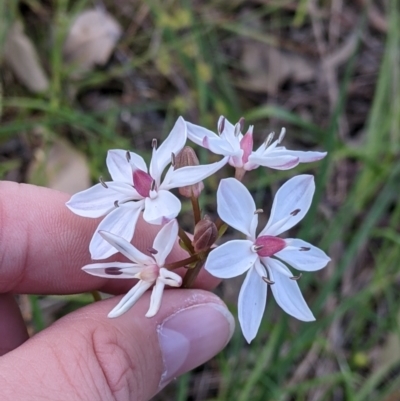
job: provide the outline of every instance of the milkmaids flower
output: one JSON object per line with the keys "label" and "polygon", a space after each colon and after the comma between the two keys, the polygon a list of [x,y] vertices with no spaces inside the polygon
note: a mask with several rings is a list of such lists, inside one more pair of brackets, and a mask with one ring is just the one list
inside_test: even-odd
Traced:
{"label": "milkmaids flower", "polygon": [[295,278],[285,264],[286,263],[298,270],[307,271],[316,271],[326,266],[330,259],[322,250],[300,239],[284,239],[277,237],[298,223],[306,214],[311,204],[315,188],[313,175],[299,175],[289,180],[280,188],[275,196],[269,221],[263,230],[256,236],[258,217],[254,200],[244,185],[234,178],[221,180],[217,193],[217,204],[219,217],[229,225],[246,235],[247,239],[229,241],[213,250],[209,255],[204,268],[215,277],[224,278],[234,277],[248,271],[239,295],[238,304],[239,321],[246,340],[250,343],[256,335],[266,306],[268,284],[277,302],[284,311],[300,320],[307,321],[315,320],[301,293]]}
{"label": "milkmaids flower", "polygon": [[284,137],[286,131],[283,127],[278,139],[273,142],[274,133],[270,134],[266,141],[255,151],[253,151],[253,126],[250,126],[246,134],[242,134],[245,119],[241,118],[235,126],[221,116],[218,122],[218,135],[211,131],[200,126],[187,122],[188,138],[195,143],[208,149],[214,153],[230,157],[228,161],[231,166],[246,171],[252,170],[262,166],[280,170],[286,170],[295,167],[300,163],[311,162],[319,160],[326,156],[326,152],[304,151],[297,151],[289,150],[280,144]]}
{"label": "milkmaids flower", "polygon": [[177,197],[169,192],[170,189],[195,184],[216,172],[227,162],[223,159],[219,162],[207,165],[183,167],[175,170],[172,164],[161,182],[161,178],[164,170],[174,157],[184,147],[187,137],[185,121],[180,116],[166,140],[157,148],[156,141],[153,139],[153,152],[149,171],[143,158],[138,154],[121,150],[109,150],[106,161],[112,180],[105,182],[101,180],[100,183],[86,190],[73,195],[67,205],[71,211],[80,216],[95,218],[105,216],[99,225],[89,245],[90,252],[93,259],[104,259],[117,252],[99,233],[99,231],[109,231],[129,241],[132,239],[137,221],[141,211],[144,210],[143,217],[148,223],[160,225],[176,217],[181,210],[181,203]]}
{"label": "milkmaids flower", "polygon": [[179,287],[182,283],[182,278],[177,274],[165,268],[165,261],[172,249],[176,241],[178,232],[178,225],[175,219],[163,226],[155,238],[152,248],[149,249],[151,256],[144,254],[123,238],[108,232],[102,231],[99,234],[114,247],[118,251],[131,260],[132,263],[114,262],[106,263],[99,263],[87,265],[81,268],[86,272],[92,275],[107,278],[130,279],[135,278],[140,280],[121,300],[117,305],[107,316],[111,318],[117,317],[128,311],[147,290],[154,285],[151,296],[149,309],[145,317],[152,317],[157,313],[160,307],[164,288],[166,284],[173,287]]}

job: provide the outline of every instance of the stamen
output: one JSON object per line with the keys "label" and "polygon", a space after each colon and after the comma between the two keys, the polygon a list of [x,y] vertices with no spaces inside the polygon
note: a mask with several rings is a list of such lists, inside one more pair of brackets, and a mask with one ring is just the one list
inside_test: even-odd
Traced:
{"label": "stamen", "polygon": [[254,245],[253,248],[255,252],[257,252],[263,248],[265,246],[263,245]]}
{"label": "stamen", "polygon": [[300,247],[299,251],[310,251],[311,248],[309,247]]}
{"label": "stamen", "polygon": [[234,135],[237,136],[240,134],[241,130],[240,124],[239,122],[235,124],[234,129]]}
{"label": "stamen", "polygon": [[255,214],[260,214],[264,212],[263,209],[259,208],[261,209],[256,209],[254,213]]}
{"label": "stamen", "polygon": [[286,128],[282,127],[280,134],[279,133],[278,143],[281,143],[285,136],[286,132]]}
{"label": "stamen", "polygon": [[270,145],[275,135],[275,132],[271,132],[268,136],[264,143],[266,148]]}
{"label": "stamen", "polygon": [[128,150],[126,153],[126,158],[129,163],[131,159],[131,157],[130,153]]}
{"label": "stamen", "polygon": [[109,275],[119,275],[123,274],[123,273],[120,268],[114,267],[107,267],[109,268],[105,268],[105,273]]}
{"label": "stamen", "polygon": [[244,129],[245,118],[243,117],[242,116],[239,120],[239,122],[238,122],[240,126],[240,131],[242,132]]}
{"label": "stamen", "polygon": [[267,278],[269,277],[263,276],[262,275],[262,280],[268,284],[271,285],[275,284],[275,282],[269,279]]}
{"label": "stamen", "polygon": [[148,252],[154,255],[158,253],[158,251],[152,247],[148,247],[147,250]]}
{"label": "stamen", "polygon": [[157,140],[158,139],[154,138],[152,140],[152,148],[155,149],[157,148]]}
{"label": "stamen", "polygon": [[292,280],[297,281],[302,277],[302,273],[301,272],[298,276],[293,276],[289,278]]}
{"label": "stamen", "polygon": [[220,124],[218,128],[218,131],[220,135],[224,130],[225,124],[225,118],[224,116],[221,120]]}
{"label": "stamen", "polygon": [[114,203],[115,208],[116,207],[119,207],[119,204],[117,199]]}
{"label": "stamen", "polygon": [[296,209],[290,213],[290,215],[295,216],[302,210],[300,209]]}
{"label": "stamen", "polygon": [[104,181],[102,176],[100,176],[99,179],[99,181],[104,188],[108,189],[108,187],[106,183]]}
{"label": "stamen", "polygon": [[171,156],[171,164],[174,168],[175,167],[176,161],[176,157],[174,153],[172,151]]}

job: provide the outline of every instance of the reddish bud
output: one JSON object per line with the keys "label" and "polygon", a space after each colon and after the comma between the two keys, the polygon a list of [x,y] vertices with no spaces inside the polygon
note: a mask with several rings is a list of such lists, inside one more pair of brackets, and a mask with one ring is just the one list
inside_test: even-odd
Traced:
{"label": "reddish bud", "polygon": [[259,256],[263,257],[267,257],[272,256],[286,247],[286,241],[278,237],[270,236],[267,235],[265,236],[258,237],[254,244],[255,250]]}
{"label": "reddish bud", "polygon": [[[196,166],[200,164],[194,149],[186,145],[175,157],[174,169],[190,166]],[[189,198],[193,197],[198,198],[201,192],[204,188],[204,184],[201,180],[200,182],[195,184],[178,188],[179,193],[183,196]]]}
{"label": "reddish bud", "polygon": [[207,216],[205,218],[199,221],[196,225],[194,231],[193,241],[192,241],[195,251],[198,252],[204,251],[210,248],[215,242],[218,236],[218,231],[216,226]]}

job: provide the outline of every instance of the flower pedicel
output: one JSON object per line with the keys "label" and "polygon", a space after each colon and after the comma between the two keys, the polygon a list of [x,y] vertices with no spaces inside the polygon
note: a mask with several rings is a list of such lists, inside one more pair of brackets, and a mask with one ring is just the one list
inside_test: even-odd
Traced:
{"label": "flower pedicel", "polygon": [[[315,319],[300,291],[297,281],[300,276],[293,276],[286,264],[300,271],[314,271],[325,267],[330,259],[323,251],[300,239],[283,239],[278,236],[296,225],[306,214],[311,204],[315,187],[313,175],[295,176],[282,185],[275,197],[268,223],[256,237],[259,210],[248,190],[241,182],[246,173],[261,166],[282,170],[293,168],[296,164],[321,160],[327,153],[288,150],[280,144],[286,132],[283,128],[278,139],[273,142],[273,133],[257,150],[253,151],[253,126],[243,136],[244,118],[234,126],[221,116],[218,123],[218,134],[179,118],[169,135],[158,148],[156,139],[152,142],[153,151],[149,169],[141,156],[133,152],[121,150],[109,150],[106,162],[112,181],[104,181],[73,196],[67,204],[71,211],[81,216],[95,218],[104,216],[94,234],[89,246],[92,259],[104,259],[119,252],[131,261],[95,263],[83,267],[84,272],[101,277],[139,280],[111,311],[108,317],[117,317],[129,310],[148,289],[153,288],[147,317],[155,316],[161,305],[164,286],[190,287],[203,267],[215,277],[230,278],[247,272],[238,300],[239,319],[244,336],[249,343],[256,335],[264,312],[269,285],[277,302],[284,311],[300,320],[310,321]],[[212,221],[208,216],[202,216],[198,200],[203,186],[202,181],[217,172],[227,163],[235,168],[235,178],[225,178],[220,181],[217,193],[218,220]],[[140,213],[147,223],[160,225],[160,230],[147,254],[140,251],[130,243]],[[190,199],[193,207],[194,235],[191,239],[178,224],[177,218],[181,209],[181,201],[169,191],[174,188],[181,188],[180,192]],[[204,165],[199,164],[192,149],[184,147],[188,138],[223,158],[215,163]],[[166,259],[178,239],[182,247],[187,250],[189,257],[166,265]],[[246,239],[231,240],[217,247],[214,243],[222,237],[228,225],[244,234]],[[172,270],[181,267],[187,268],[183,278]]]}

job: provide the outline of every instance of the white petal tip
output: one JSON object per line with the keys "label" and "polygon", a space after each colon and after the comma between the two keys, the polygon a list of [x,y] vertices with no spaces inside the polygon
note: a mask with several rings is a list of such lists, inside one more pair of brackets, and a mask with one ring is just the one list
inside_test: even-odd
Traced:
{"label": "white petal tip", "polygon": [[248,344],[252,344],[250,343],[254,340],[255,336],[251,336],[245,335],[243,332],[243,335],[245,338]]}
{"label": "white petal tip", "polygon": [[116,318],[120,316],[120,314],[112,311],[106,316],[109,318]]}

